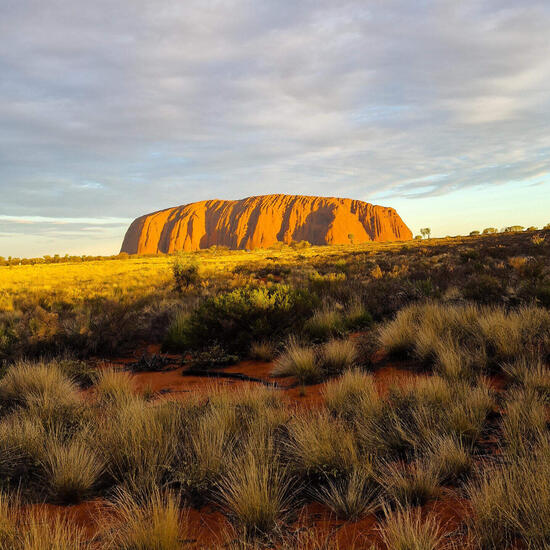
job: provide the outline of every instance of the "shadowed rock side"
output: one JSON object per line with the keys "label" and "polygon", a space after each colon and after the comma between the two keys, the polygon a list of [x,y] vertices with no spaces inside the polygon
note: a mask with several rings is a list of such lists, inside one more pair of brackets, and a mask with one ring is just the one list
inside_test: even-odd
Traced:
{"label": "shadowed rock side", "polygon": [[222,200],[208,200],[171,208],[139,217],[129,226],[120,251],[131,254],[168,253],[181,250],[188,251],[208,248],[214,245],[238,249],[266,248],[274,245],[277,241],[286,243],[305,240],[315,245],[334,244],[349,244],[351,234],[354,242],[410,240],[413,235],[394,209],[374,205],[358,200],[276,194],[252,197],[236,201]]}

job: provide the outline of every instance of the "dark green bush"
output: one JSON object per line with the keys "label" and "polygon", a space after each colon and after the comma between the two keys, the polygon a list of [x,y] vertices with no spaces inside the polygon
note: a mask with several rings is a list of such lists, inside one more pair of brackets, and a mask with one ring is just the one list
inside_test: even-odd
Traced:
{"label": "dark green bush", "polygon": [[314,295],[303,290],[293,289],[284,285],[278,285],[270,288],[242,288],[205,299],[188,317],[178,322],[177,331],[173,325],[169,331],[169,339],[165,340],[165,347],[176,351],[205,349],[218,342],[228,354],[243,355],[247,353],[252,342],[264,339],[282,338],[291,331],[299,331],[320,300]]}
{"label": "dark green bush", "polygon": [[503,297],[506,293],[503,282],[493,276],[483,274],[481,275],[474,275],[464,284],[463,294],[466,299],[469,299],[481,304],[502,303]]}
{"label": "dark green bush", "polygon": [[175,288],[178,293],[182,293],[189,287],[197,284],[200,280],[198,269],[198,266],[194,263],[186,261],[177,255],[172,264],[172,270]]}

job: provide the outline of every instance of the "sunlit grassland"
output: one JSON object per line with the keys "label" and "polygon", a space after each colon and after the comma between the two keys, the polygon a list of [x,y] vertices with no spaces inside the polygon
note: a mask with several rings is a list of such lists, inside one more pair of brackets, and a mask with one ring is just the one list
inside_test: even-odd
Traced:
{"label": "sunlit grassland", "polygon": [[[120,259],[74,263],[56,263],[0,267],[0,309],[7,310],[13,309],[13,304],[23,297],[28,297],[30,293],[55,296],[56,300],[62,300],[72,303],[91,297],[104,297],[109,298],[130,294],[134,295],[145,294],[157,291],[169,285],[172,277],[170,268],[174,258],[173,254],[156,256],[136,256]],[[252,266],[270,260],[290,266],[314,257],[331,258],[359,253],[378,253],[405,246],[421,246],[418,242],[405,243],[372,243],[356,245],[315,246],[296,249],[286,246],[281,249],[257,249],[252,251],[234,250],[208,250],[180,254],[184,259],[198,264],[201,275],[206,278],[229,272],[238,265]],[[438,241],[433,239],[431,245]]]}

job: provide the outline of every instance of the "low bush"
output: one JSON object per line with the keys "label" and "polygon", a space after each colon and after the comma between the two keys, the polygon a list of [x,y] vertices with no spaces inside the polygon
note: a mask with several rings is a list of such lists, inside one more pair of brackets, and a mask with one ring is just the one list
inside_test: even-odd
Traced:
{"label": "low bush", "polygon": [[228,353],[220,344],[216,343],[205,349],[199,351],[195,351],[191,353],[189,358],[184,359],[182,362],[188,365],[195,370],[203,370],[211,368],[219,368],[237,363],[239,360],[239,356]]}
{"label": "low bush", "polygon": [[291,331],[300,330],[304,322],[311,313],[318,301],[317,297],[303,290],[299,290],[283,285],[277,285],[269,288],[261,287],[241,288],[206,299],[186,317],[178,317],[169,329],[165,344],[167,348],[180,351],[203,348],[216,340],[230,353],[243,356],[248,352],[251,342],[271,338],[282,338]]}

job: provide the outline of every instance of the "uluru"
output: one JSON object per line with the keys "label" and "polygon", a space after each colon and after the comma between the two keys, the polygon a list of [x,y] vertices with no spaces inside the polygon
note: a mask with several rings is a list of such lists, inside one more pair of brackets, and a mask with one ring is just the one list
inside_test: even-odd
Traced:
{"label": "uluru", "polygon": [[267,248],[279,242],[307,241],[314,245],[342,244],[410,240],[413,234],[393,208],[374,205],[363,201],[344,198],[273,194],[245,198],[241,200],[207,200],[170,208],[144,215],[134,220],[126,232],[121,251],[132,254],[169,253],[177,251],[193,251],[214,246],[223,246],[233,249]]}

